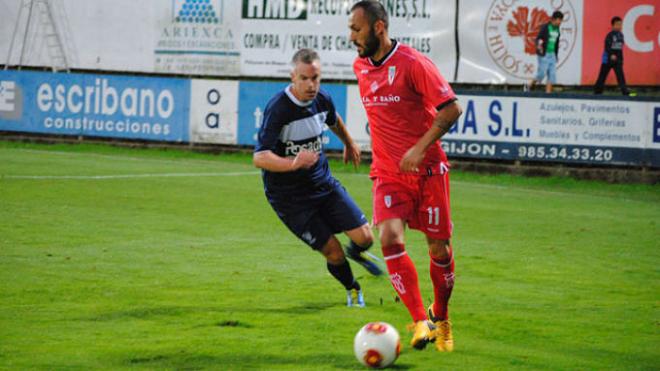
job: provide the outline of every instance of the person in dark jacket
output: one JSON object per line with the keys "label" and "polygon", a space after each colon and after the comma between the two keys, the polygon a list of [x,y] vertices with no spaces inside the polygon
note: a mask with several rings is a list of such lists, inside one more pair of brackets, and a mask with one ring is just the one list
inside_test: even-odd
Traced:
{"label": "person in dark jacket", "polygon": [[624,36],[621,31],[622,27],[622,19],[617,16],[611,19],[612,30],[607,35],[605,39],[605,49],[602,55],[602,61],[598,78],[594,87],[594,94],[602,94],[605,81],[611,69],[614,69],[618,84],[623,95],[630,95],[626,85],[625,77],[623,67],[623,58]]}
{"label": "person in dark jacket", "polygon": [[537,76],[531,83],[532,88],[536,83],[541,84],[547,73],[547,80],[545,89],[546,93],[551,93],[553,84],[556,84],[556,70],[558,58],[558,53],[560,36],[560,25],[564,16],[561,11],[555,11],[550,21],[542,26],[536,38],[536,51],[538,58],[538,65]]}

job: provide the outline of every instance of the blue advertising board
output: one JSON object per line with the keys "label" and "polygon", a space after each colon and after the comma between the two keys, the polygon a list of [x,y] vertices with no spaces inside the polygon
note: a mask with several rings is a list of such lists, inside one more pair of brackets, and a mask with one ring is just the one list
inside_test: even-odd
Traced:
{"label": "blue advertising board", "polygon": [[[253,82],[241,81],[239,87],[238,144],[253,146],[256,144],[258,131],[262,123],[264,109],[269,100],[277,93],[286,87],[289,83],[279,82]],[[333,100],[337,111],[342,117],[346,118],[346,86],[335,84],[323,84],[322,89],[329,93]],[[343,149],[343,144],[330,130],[325,130],[323,134],[323,145],[325,149],[329,149],[338,150]]]}
{"label": "blue advertising board", "polygon": [[184,79],[86,74],[74,74],[20,71],[0,71],[0,130],[53,134],[135,139],[177,142],[187,142],[189,138],[190,81]]}
{"label": "blue advertising board", "polygon": [[[191,141],[190,128],[191,116],[198,124],[200,112],[206,116],[211,108],[199,105],[200,92],[224,90],[222,112],[227,122],[232,123],[221,135],[193,130],[201,142],[255,146],[258,129],[262,123],[264,108],[271,97],[287,86],[288,82],[219,81],[210,79],[193,85],[189,79],[91,74],[70,74],[11,70],[0,72],[0,131],[86,136],[187,143]],[[555,95],[550,96],[494,93],[459,93],[458,97],[464,113],[441,142],[449,158],[471,158],[599,165],[660,167],[660,102],[653,98],[628,98]],[[323,88],[332,96],[338,113],[345,119],[350,135],[367,151],[370,145],[367,119],[356,85],[323,84]],[[324,149],[341,150],[344,144],[326,128],[323,137]]]}

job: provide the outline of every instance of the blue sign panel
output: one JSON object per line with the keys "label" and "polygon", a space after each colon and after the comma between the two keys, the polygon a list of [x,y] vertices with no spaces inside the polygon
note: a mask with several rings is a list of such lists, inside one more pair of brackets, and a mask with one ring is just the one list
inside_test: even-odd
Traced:
{"label": "blue sign panel", "polygon": [[69,135],[186,142],[189,136],[188,128],[190,95],[190,81],[182,79],[106,75],[8,71],[0,71],[0,130]]}
{"label": "blue sign panel", "polygon": [[524,143],[481,141],[447,140],[442,140],[442,147],[450,158],[480,158],[529,161],[544,161],[568,163],[580,163],[598,165],[638,165],[646,150],[635,148],[609,147],[600,147],[575,145]]}

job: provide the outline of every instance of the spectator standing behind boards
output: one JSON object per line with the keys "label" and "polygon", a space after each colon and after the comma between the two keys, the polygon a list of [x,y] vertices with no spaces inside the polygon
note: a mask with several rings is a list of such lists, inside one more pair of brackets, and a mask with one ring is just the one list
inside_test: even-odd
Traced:
{"label": "spectator standing behind boards", "polygon": [[559,11],[555,11],[552,16],[551,21],[542,26],[536,38],[536,48],[538,59],[538,65],[537,76],[531,83],[532,89],[537,83],[541,84],[547,73],[547,80],[545,89],[546,93],[552,93],[553,84],[556,84],[556,70],[558,58],[558,50],[560,35],[560,25],[563,19],[563,13]]}
{"label": "spectator standing behind boards", "polygon": [[602,94],[605,81],[611,69],[614,69],[618,84],[623,95],[630,95],[626,85],[623,67],[623,58],[624,36],[621,31],[622,27],[622,19],[616,15],[611,21],[612,29],[607,35],[605,39],[605,49],[602,56],[602,62],[598,78],[595,85],[594,90],[594,94]]}

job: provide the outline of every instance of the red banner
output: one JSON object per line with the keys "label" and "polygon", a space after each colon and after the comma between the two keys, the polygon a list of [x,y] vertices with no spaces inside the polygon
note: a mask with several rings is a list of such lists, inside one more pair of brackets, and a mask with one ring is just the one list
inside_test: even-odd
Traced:
{"label": "red banner", "polygon": [[[624,54],[624,69],[626,80],[629,85],[660,85],[660,0],[584,0],[582,75],[581,84],[586,85],[594,84],[598,76],[603,54],[605,37],[611,29],[611,20],[615,15],[623,19],[623,32],[625,41]],[[607,80],[607,84],[617,84],[612,70]]]}

